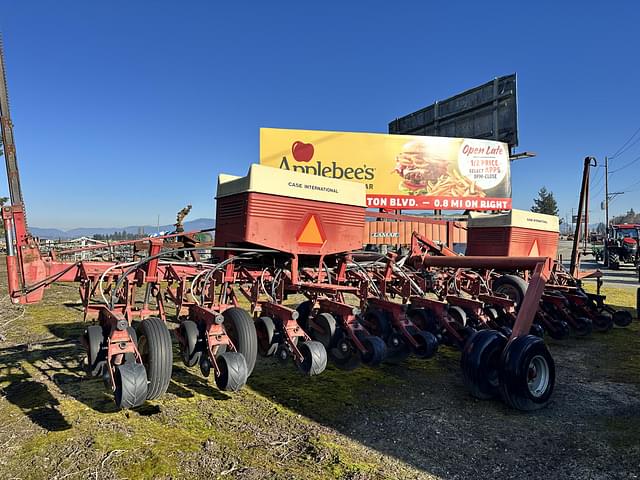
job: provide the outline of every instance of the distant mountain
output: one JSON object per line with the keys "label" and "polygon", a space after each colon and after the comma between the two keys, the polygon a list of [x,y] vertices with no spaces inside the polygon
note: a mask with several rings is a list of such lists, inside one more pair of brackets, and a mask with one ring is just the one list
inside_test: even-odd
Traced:
{"label": "distant mountain", "polygon": [[[91,237],[96,234],[100,234],[107,235],[123,231],[134,234],[138,233],[140,228],[143,228],[145,234],[152,234],[158,232],[158,226],[144,225],[146,226],[110,227],[78,228],[65,231],[53,228],[48,228],[30,227],[29,230],[35,236],[40,238],[55,239],[61,238],[64,239],[70,239],[84,236]],[[199,218],[184,223],[185,231],[193,231],[214,228],[216,220],[208,218]],[[174,225],[160,225],[159,230],[169,232],[174,230]]]}

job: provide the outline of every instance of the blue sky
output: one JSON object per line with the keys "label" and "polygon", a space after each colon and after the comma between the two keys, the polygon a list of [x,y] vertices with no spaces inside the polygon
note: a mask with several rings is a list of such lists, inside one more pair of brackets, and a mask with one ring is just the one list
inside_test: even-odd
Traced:
{"label": "blue sky", "polygon": [[[193,203],[192,218],[214,215],[215,182],[218,172],[241,174],[258,158],[259,127],[385,132],[388,121],[500,75],[518,73],[520,150],[537,151],[537,158],[513,163],[513,207],[527,209],[543,184],[556,195],[562,216],[576,207],[583,157],[612,155],[640,126],[640,38],[637,33],[640,9],[637,2],[426,2],[343,2],[75,1],[50,1],[0,1],[0,14],[19,163],[30,224],[43,227],[118,226],[137,224],[171,223],[182,205]],[[611,175],[611,191],[631,190],[612,201],[612,214],[640,208],[640,161]],[[610,162],[612,171],[640,157],[640,141]],[[601,218],[601,192],[591,204],[592,215]],[[596,193],[601,188],[601,168],[592,175]]]}

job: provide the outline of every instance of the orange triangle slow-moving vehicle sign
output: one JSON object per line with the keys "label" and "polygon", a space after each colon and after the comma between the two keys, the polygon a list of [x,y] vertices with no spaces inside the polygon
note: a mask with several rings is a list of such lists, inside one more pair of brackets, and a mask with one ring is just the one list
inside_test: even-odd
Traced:
{"label": "orange triangle slow-moving vehicle sign", "polygon": [[539,248],[537,239],[535,239],[529,252],[528,256],[532,257],[536,257],[540,256]]}
{"label": "orange triangle slow-moving vehicle sign", "polygon": [[302,245],[317,246],[321,246],[325,243],[326,239],[319,220],[316,215],[312,214],[305,218],[301,228],[296,237],[298,243]]}

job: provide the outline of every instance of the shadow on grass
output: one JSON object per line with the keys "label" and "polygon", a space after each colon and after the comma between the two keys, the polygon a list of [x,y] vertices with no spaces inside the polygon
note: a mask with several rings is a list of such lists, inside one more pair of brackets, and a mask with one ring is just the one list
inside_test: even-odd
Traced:
{"label": "shadow on grass", "polygon": [[60,403],[51,393],[45,384],[35,379],[30,368],[26,368],[23,362],[25,358],[30,352],[13,349],[0,350],[0,371],[5,371],[9,373],[1,376],[2,383],[9,383],[0,390],[6,400],[20,408],[27,417],[36,425],[49,431],[63,431],[72,427],[58,409]]}
{"label": "shadow on grass", "polygon": [[[169,386],[168,392],[182,398],[190,398],[194,396],[194,392],[218,400],[229,400],[231,397],[216,388],[213,376],[207,378],[192,373],[184,367],[174,363],[173,367],[172,380]],[[178,357],[174,353],[174,359]]]}
{"label": "shadow on grass", "polygon": [[[50,431],[67,430],[70,426],[58,409],[60,403],[49,389],[58,387],[62,393],[69,396],[100,413],[113,413],[117,411],[110,388],[106,387],[101,377],[89,377],[81,366],[85,352],[78,342],[63,339],[39,344],[34,350],[33,346],[23,345],[0,350],[0,371],[2,383],[9,383],[2,390],[3,395],[11,403],[17,406],[36,424]],[[206,378],[193,373],[180,365],[174,364],[171,383],[168,391],[180,398],[191,398],[198,394],[218,400],[227,400],[231,397],[218,390],[212,377]],[[86,327],[86,322],[47,325],[49,329],[54,335],[75,339],[79,338]],[[145,404],[135,410],[142,415],[152,415],[159,412],[159,407],[149,404]],[[175,350],[173,358],[179,358]]]}
{"label": "shadow on grass", "polygon": [[84,308],[82,303],[80,302],[75,302],[72,301],[68,302],[64,302],[63,305],[64,307],[69,308],[75,310],[79,312],[84,312]]}

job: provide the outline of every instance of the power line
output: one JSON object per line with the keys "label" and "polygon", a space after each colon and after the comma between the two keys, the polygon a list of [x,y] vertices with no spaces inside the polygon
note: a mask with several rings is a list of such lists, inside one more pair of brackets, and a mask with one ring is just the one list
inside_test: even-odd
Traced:
{"label": "power line", "polygon": [[635,140],[625,148],[618,153],[617,156],[618,157],[622,155],[630,149],[639,142],[640,142],[640,137],[639,137]]}
{"label": "power line", "polygon": [[609,171],[609,174],[612,174],[624,169],[632,165],[638,161],[640,160],[640,155],[633,160],[629,162],[621,167],[614,170]]}
{"label": "power line", "polygon": [[596,177],[598,173],[602,173],[601,174],[597,179],[595,178],[593,180],[593,184],[591,188],[595,189],[596,188],[598,187],[603,180],[604,178],[604,171],[602,170],[598,170],[594,175],[594,177]]}
{"label": "power line", "polygon": [[608,157],[610,160],[615,158],[622,153],[621,151],[630,143],[639,132],[640,134],[640,126],[627,141],[612,155]]}
{"label": "power line", "polygon": [[629,190],[633,187],[637,185],[640,185],[640,180],[637,181],[629,185],[625,188],[622,190],[626,192],[631,191],[636,191],[634,190]]}
{"label": "power line", "polygon": [[604,185],[602,185],[598,191],[597,193],[593,194],[593,198],[597,198],[603,191],[604,189]]}

